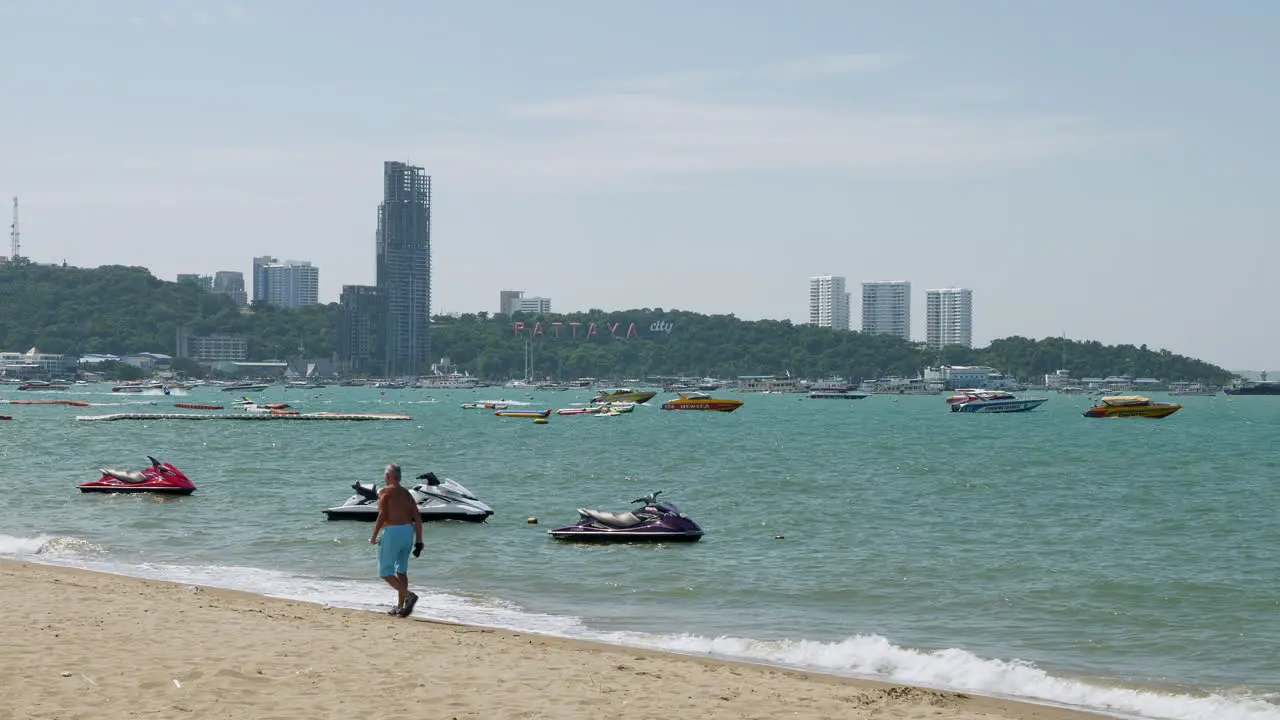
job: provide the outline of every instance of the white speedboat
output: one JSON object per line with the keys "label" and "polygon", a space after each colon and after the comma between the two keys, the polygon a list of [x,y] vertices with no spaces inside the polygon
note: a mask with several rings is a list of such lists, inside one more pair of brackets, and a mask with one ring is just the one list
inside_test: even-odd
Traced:
{"label": "white speedboat", "polygon": [[835,399],[854,400],[868,398],[869,394],[857,390],[849,389],[816,389],[809,392],[807,396],[810,399]]}
{"label": "white speedboat", "polygon": [[962,395],[950,396],[947,401],[952,412],[987,413],[1001,413],[1030,411],[1046,402],[1049,398],[1020,398],[1011,393],[1002,391],[976,390],[971,390]]}
{"label": "white speedboat", "polygon": [[[492,508],[477,498],[466,488],[451,479],[441,479],[429,472],[415,478],[427,483],[411,486],[410,491],[417,504],[423,522],[435,520],[459,520],[483,523],[493,512]],[[377,502],[378,490],[373,483],[361,483],[357,481],[350,486],[357,492],[341,505],[323,510],[328,520],[344,520],[375,521],[378,514]]]}

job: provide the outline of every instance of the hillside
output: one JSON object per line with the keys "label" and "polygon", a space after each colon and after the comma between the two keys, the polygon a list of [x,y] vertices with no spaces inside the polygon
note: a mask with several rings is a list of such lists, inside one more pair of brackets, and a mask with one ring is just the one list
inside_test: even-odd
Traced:
{"label": "hillside", "polygon": [[[731,315],[703,315],[685,311],[640,309],[625,311],[513,317],[483,313],[433,319],[433,354],[484,378],[503,379],[525,376],[526,347],[532,376],[541,378],[682,376],[713,377],[786,373],[811,379],[834,373],[855,380],[889,375],[916,376],[924,366],[943,364],[986,364],[1031,382],[1059,368],[1065,353],[1067,367],[1077,378],[1127,373],[1137,377],[1222,383],[1233,376],[1225,369],[1171,352],[1127,345],[1105,346],[1098,342],[1010,337],[973,350],[950,346],[939,353],[890,337],[829,330],[783,321],[743,321]],[[159,280],[141,267],[107,266],[93,269],[22,264],[0,265],[0,350],[24,350],[34,346],[45,352],[76,354],[154,351],[173,354],[178,327],[185,326],[194,334],[229,333],[248,337],[250,360],[330,357],[335,349],[337,303],[292,310],[260,308],[242,315],[229,298],[204,292],[194,285]]]}

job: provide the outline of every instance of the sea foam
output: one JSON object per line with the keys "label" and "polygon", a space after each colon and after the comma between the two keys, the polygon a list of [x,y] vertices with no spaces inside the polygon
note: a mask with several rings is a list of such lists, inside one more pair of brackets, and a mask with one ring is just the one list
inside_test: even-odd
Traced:
{"label": "sea foam", "polygon": [[[1095,711],[1120,717],[1159,720],[1280,720],[1279,697],[1217,694],[1198,696],[1102,685],[1055,676],[1026,661],[983,658],[961,649],[926,651],[904,648],[879,635],[859,635],[836,642],[801,640],[764,641],[747,638],[594,630],[577,617],[528,612],[514,604],[493,598],[471,597],[420,589],[416,617],[733,660],[739,660],[825,673],[923,686]],[[268,596],[364,610],[378,609],[390,603],[388,591],[379,581],[309,577],[256,568],[231,566],[194,566],[154,563],[128,565],[103,559],[103,548],[77,538],[40,535],[24,539],[0,534],[0,556],[27,557],[34,561],[159,580],[253,592]]]}

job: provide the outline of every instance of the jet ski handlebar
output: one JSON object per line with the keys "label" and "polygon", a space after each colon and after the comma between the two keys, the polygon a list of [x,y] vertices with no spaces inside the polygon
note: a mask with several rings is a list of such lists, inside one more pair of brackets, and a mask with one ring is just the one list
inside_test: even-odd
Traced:
{"label": "jet ski handlebar", "polygon": [[645,496],[632,500],[631,503],[639,503],[652,504],[657,502],[657,496],[663,492],[660,489]]}

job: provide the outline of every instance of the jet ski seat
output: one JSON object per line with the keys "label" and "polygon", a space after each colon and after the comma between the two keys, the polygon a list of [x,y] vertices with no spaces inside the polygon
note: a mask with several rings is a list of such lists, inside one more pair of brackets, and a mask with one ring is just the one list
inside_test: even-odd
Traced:
{"label": "jet ski seat", "polygon": [[108,475],[124,482],[133,483],[142,483],[148,480],[140,471],[129,471],[107,468],[102,468],[101,471],[104,475]]}
{"label": "jet ski seat", "polygon": [[614,512],[583,508],[579,508],[578,512],[582,515],[593,519],[609,527],[622,528],[634,527],[644,522],[643,519],[628,511],[618,513]]}
{"label": "jet ski seat", "polygon": [[352,484],[352,487],[358,495],[368,500],[377,501],[379,497],[378,492],[376,489],[370,486],[365,486],[358,481]]}

